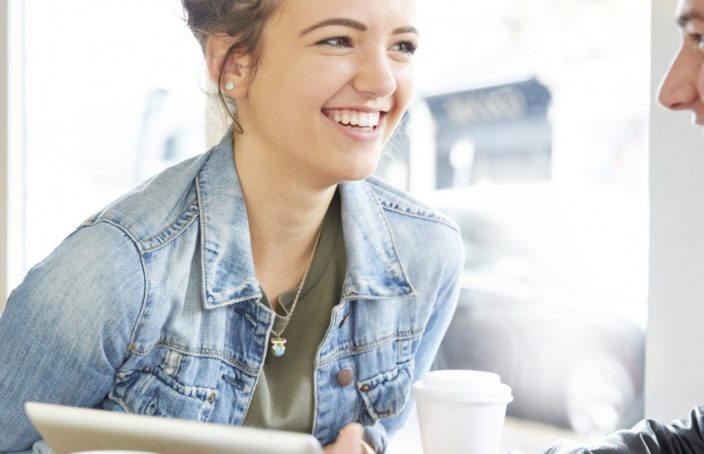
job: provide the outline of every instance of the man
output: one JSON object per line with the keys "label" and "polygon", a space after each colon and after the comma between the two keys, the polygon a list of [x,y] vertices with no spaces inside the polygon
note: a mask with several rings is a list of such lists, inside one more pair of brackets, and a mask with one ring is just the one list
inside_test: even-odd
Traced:
{"label": "man", "polygon": [[[599,442],[587,447],[581,447],[569,442],[561,442],[548,449],[544,454],[610,454],[625,453],[648,454],[683,454],[704,453],[704,406],[692,409],[688,419],[667,424],[653,420],[644,420],[631,429],[613,433]],[[677,10],[677,22],[681,28],[683,35],[682,44],[660,89],[659,102],[665,107],[672,110],[690,110],[693,114],[694,123],[704,127],[704,0],[679,0]]]}
{"label": "man", "polygon": [[677,22],[681,28],[683,35],[682,45],[665,78],[659,94],[659,101],[663,106],[673,110],[692,110],[696,125],[704,126],[704,0],[679,0],[677,10]]}

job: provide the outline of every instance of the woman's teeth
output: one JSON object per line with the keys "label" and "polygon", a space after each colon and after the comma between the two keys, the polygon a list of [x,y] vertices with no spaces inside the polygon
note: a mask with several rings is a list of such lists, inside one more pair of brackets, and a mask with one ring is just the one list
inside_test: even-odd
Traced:
{"label": "woman's teeth", "polygon": [[365,112],[344,110],[344,111],[327,112],[328,119],[329,118],[336,122],[346,126],[354,126],[362,128],[373,128],[379,125],[380,112]]}

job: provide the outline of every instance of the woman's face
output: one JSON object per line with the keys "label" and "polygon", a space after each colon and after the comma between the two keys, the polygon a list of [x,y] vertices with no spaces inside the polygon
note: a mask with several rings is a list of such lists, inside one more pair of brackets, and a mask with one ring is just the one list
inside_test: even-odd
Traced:
{"label": "woman's face", "polygon": [[677,21],[681,28],[683,37],[682,44],[661,87],[659,95],[659,102],[664,106],[673,110],[691,110],[693,114],[693,122],[704,127],[704,0],[679,0],[677,10]]}
{"label": "woman's face", "polygon": [[411,98],[413,85],[412,72],[413,54],[418,38],[415,28],[415,10],[413,0],[284,0],[281,8],[268,22],[262,34],[262,54],[258,69],[238,100],[238,109],[245,133],[267,154],[293,175],[306,181],[327,185],[368,176],[376,167],[382,147],[398,124]]}

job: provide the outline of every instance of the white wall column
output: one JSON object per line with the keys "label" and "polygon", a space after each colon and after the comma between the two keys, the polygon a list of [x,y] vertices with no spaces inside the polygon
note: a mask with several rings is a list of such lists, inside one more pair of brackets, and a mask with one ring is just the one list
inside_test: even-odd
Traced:
{"label": "white wall column", "polygon": [[650,140],[651,147],[650,154],[650,261],[649,316],[646,362],[646,416],[667,421],[686,417],[689,409],[696,405],[704,405],[704,308],[704,136],[701,130],[692,128],[690,113],[672,113],[659,106],[656,101],[657,89],[680,43],[680,38],[675,22],[675,2],[670,0],[652,0],[652,42]]}
{"label": "white wall column", "polygon": [[9,39],[8,26],[8,1],[0,0],[0,313],[4,306],[7,293],[8,234],[7,224],[8,218],[8,151],[9,146],[8,133],[9,108],[8,57],[8,43]]}
{"label": "white wall column", "polygon": [[0,311],[2,310],[10,290],[19,283],[25,271],[25,244],[24,240],[25,222],[25,120],[24,97],[25,93],[24,74],[24,0],[0,0]]}

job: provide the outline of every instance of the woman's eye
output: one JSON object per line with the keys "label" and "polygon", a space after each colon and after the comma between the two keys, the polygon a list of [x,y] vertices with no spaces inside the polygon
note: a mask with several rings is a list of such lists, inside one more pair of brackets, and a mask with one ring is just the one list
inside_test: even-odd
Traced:
{"label": "woman's eye", "polygon": [[327,38],[316,43],[316,45],[320,45],[332,47],[337,48],[344,48],[351,47],[351,40],[347,37],[333,37],[331,38]]}
{"label": "woman's eye", "polygon": [[416,52],[417,48],[417,44],[411,41],[402,41],[395,44],[391,49],[396,50],[408,55],[412,55]]}

